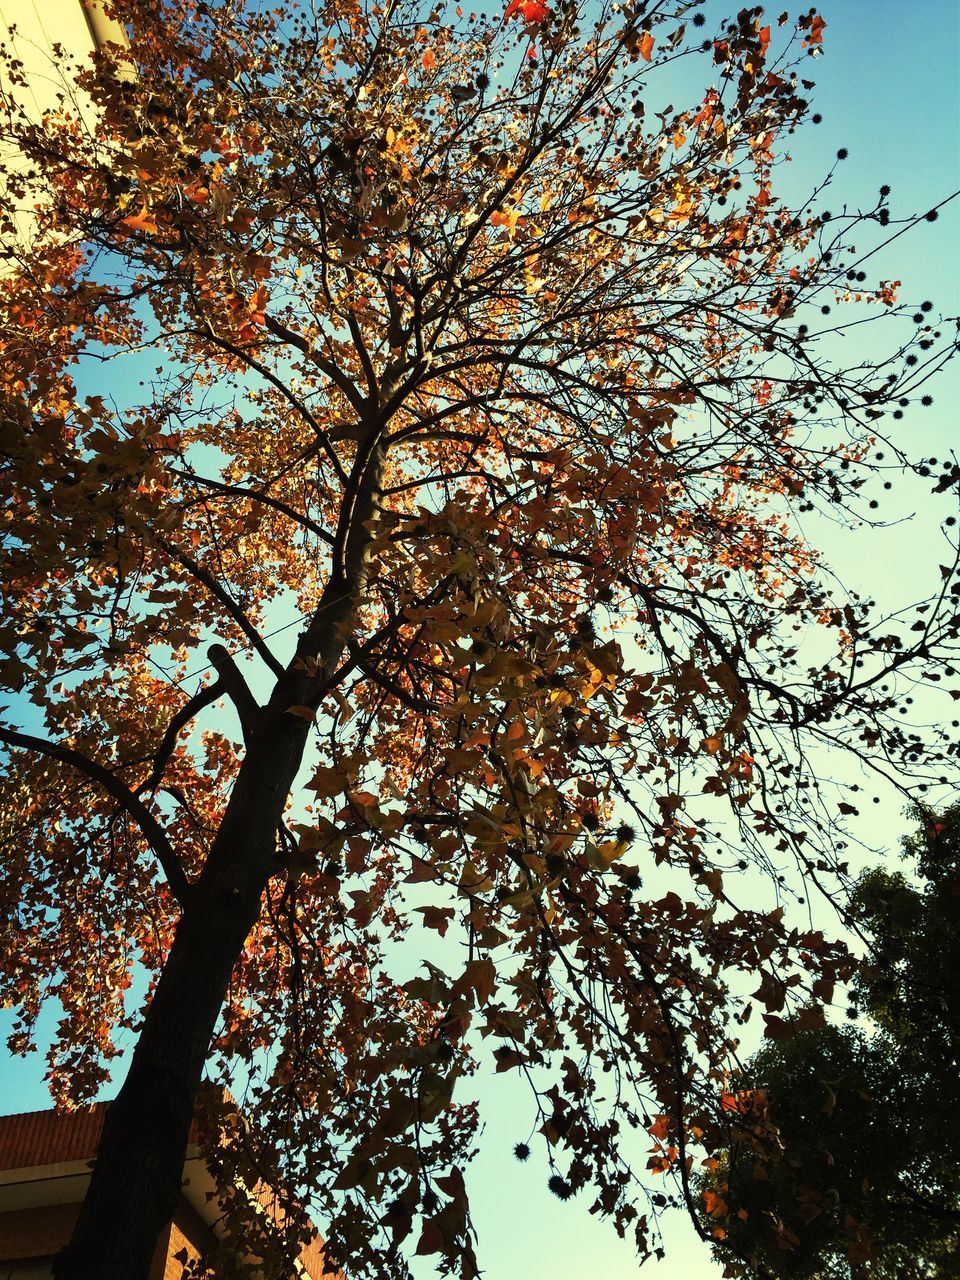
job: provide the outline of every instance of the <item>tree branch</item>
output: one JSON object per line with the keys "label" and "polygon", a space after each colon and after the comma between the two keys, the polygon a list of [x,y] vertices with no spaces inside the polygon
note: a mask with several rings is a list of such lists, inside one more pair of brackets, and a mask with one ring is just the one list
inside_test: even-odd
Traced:
{"label": "tree branch", "polygon": [[185,554],[164,541],[161,545],[175,561],[180,564],[195,578],[210,591],[234,620],[250,641],[252,646],[278,679],[284,674],[284,669],[250,621],[243,610],[211,573]]}
{"label": "tree branch", "polygon": [[333,536],[305,514],[299,513],[292,507],[268,494],[236,485],[231,485],[175,467],[168,467],[170,472],[184,479],[188,479],[201,486],[226,495],[235,495],[273,508],[329,544],[333,542]]}
{"label": "tree branch", "polygon": [[216,669],[219,677],[217,683],[227,694],[235,706],[239,716],[245,744],[249,747],[251,739],[260,721],[262,709],[253,696],[243,676],[228,650],[222,644],[214,643],[208,649],[208,656]]}
{"label": "tree branch", "polygon": [[155,756],[152,771],[148,778],[136,788],[133,794],[137,796],[155,789],[161,780],[166,764],[175,747],[177,738],[182,729],[206,706],[213,702],[225,691],[221,680],[203,688],[180,709],[170,722]]}
{"label": "tree branch", "polygon": [[96,782],[125,809],[136,822],[155,855],[180,906],[185,909],[191,896],[191,886],[172,846],[165,832],[155,817],[121,779],[102,766],[69,747],[0,726],[0,739],[9,745],[43,754],[71,767]]}

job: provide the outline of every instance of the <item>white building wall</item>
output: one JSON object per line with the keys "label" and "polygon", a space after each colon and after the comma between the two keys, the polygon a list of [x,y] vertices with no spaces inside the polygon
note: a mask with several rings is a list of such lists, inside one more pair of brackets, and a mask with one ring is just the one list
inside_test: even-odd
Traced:
{"label": "white building wall", "polygon": [[[67,90],[75,108],[83,111],[85,104],[77,100],[75,91],[66,84],[63,72],[66,65],[86,62],[96,46],[107,41],[127,44],[124,28],[116,20],[106,18],[100,4],[75,0],[0,0],[0,40],[6,57],[13,56],[22,63],[25,84],[11,83],[2,62],[0,66],[0,114],[9,111],[11,103],[21,106],[32,120],[39,121],[44,113],[57,108],[59,99]],[[29,243],[34,229],[29,198],[18,208],[4,210],[12,215],[22,247]],[[18,156],[0,141],[0,164],[23,171]],[[3,132],[3,121],[0,115],[0,136]]]}

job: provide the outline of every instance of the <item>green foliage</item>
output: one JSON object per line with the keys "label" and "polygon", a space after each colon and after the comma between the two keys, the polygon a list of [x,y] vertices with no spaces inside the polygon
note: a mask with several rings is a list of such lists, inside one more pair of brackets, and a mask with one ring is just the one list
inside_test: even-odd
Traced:
{"label": "green foliage", "polygon": [[738,1262],[729,1263],[728,1246],[752,1260],[755,1274],[786,1280],[940,1280],[960,1276],[960,953],[960,808],[960,804],[940,815],[918,810],[919,830],[903,843],[919,879],[878,869],[863,873],[852,894],[852,912],[869,940],[869,952],[852,985],[852,1011],[867,1015],[871,1030],[829,1025],[763,1046],[727,1095],[732,1122],[730,1147],[717,1166],[701,1177],[699,1189],[718,1236],[714,1253],[729,1264],[728,1275],[752,1274]]}

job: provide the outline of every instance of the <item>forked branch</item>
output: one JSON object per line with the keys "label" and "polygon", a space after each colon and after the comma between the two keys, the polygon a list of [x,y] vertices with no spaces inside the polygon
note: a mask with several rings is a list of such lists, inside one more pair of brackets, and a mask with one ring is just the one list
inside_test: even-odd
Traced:
{"label": "forked branch", "polygon": [[101,765],[69,747],[0,726],[0,740],[11,746],[40,753],[65,764],[96,782],[134,819],[154,853],[165,875],[170,888],[182,908],[186,908],[191,894],[191,886],[172,846],[162,826],[139,798],[122,780]]}

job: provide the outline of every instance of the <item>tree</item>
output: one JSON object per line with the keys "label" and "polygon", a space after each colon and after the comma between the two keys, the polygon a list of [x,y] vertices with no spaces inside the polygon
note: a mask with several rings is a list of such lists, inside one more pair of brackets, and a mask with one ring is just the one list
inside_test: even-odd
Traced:
{"label": "tree", "polygon": [[[650,1251],[660,1209],[678,1199],[711,1236],[689,1186],[693,1156],[720,1150],[736,1027],[751,1014],[741,975],[759,972],[768,1031],[811,1027],[850,963],[844,947],[785,915],[784,885],[837,892],[846,880],[841,825],[855,804],[810,762],[812,747],[842,748],[899,780],[937,778],[949,741],[904,730],[896,716],[899,680],[934,674],[957,637],[955,552],[916,615],[883,620],[823,571],[800,517],[868,518],[882,416],[930,397],[920,389],[951,353],[928,303],[901,308],[891,280],[867,281],[852,235],[896,236],[923,215],[893,220],[883,191],[870,212],[837,217],[777,198],[771,179],[800,120],[825,22],[813,11],[769,23],[753,8],[712,34],[694,5],[664,1],[594,8],[514,0],[492,17],[400,1],[261,8],[244,0],[127,0],[133,54],[108,49],[74,78],[100,123],[70,105],[36,123],[11,106],[2,124],[9,198],[37,202],[42,238],[2,281],[8,537],[3,577],[4,713],[5,999],[21,1012],[11,1047],[27,1052],[42,1002],[56,998],[66,1012],[49,1060],[53,1095],[64,1105],[89,1099],[108,1076],[118,1028],[138,1032],[71,1246],[55,1264],[58,1277],[140,1276],[175,1201],[192,1106],[204,1071],[242,1093],[247,1129],[209,1137],[232,1217],[246,1212],[233,1171],[277,1172],[328,1225],[329,1251],[356,1275],[405,1276],[404,1247],[466,1277],[477,1274],[464,1173],[478,1126],[465,1079],[483,1062],[527,1080],[555,1194],[593,1190],[595,1210]],[[889,358],[836,366],[827,348],[840,302],[893,327]],[[710,82],[687,110],[667,105],[657,77],[701,56]],[[244,1228],[277,1275],[296,1242],[258,1221]],[[151,978],[144,1006],[130,993],[137,971]]]}
{"label": "tree", "polygon": [[940,815],[920,810],[918,833],[904,843],[926,885],[922,889],[899,873],[875,869],[862,873],[852,894],[851,909],[869,936],[869,950],[852,983],[850,1014],[865,1013],[874,1025],[873,1033],[828,1025],[762,1048],[742,1074],[736,1094],[755,1122],[761,1093],[767,1131],[734,1132],[727,1153],[701,1181],[703,1198],[739,1255],[753,1259],[775,1276],[796,1278],[868,1276],[898,1280],[946,1278],[957,1274],[960,1183],[956,1153],[960,1145],[960,929],[956,910],[960,879],[960,807]]}

